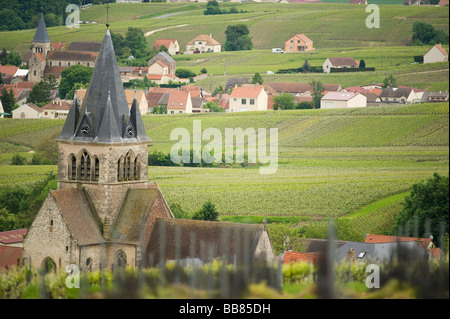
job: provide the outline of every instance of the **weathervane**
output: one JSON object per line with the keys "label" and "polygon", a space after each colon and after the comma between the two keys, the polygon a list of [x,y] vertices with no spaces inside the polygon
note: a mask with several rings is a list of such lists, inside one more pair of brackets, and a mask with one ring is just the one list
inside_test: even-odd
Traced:
{"label": "weathervane", "polygon": [[106,7],[107,12],[106,27],[109,28],[109,2],[107,2],[107,9]]}

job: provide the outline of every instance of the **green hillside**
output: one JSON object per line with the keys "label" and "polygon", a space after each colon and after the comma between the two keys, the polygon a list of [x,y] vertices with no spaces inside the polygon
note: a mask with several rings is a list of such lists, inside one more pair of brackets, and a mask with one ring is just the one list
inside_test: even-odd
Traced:
{"label": "green hillside", "polygon": [[[209,127],[218,128],[224,137],[225,128],[278,128],[278,169],[274,175],[261,175],[258,166],[241,167],[236,163],[233,168],[149,167],[149,179],[157,181],[169,203],[178,203],[191,214],[210,198],[216,204],[221,215],[298,216],[321,218],[344,216],[386,197],[409,190],[412,184],[430,177],[435,172],[448,175],[449,155],[449,103],[440,103],[341,110],[303,110],[275,112],[260,112],[163,116],[148,115],[143,118],[148,135],[154,140],[149,152],[156,150],[168,154],[176,141],[170,141],[170,134],[176,128],[185,128],[192,133],[192,120],[201,120],[202,131]],[[63,121],[43,120],[36,121],[2,119],[0,123],[0,146],[4,152],[0,160],[1,165],[0,182],[4,185],[25,185],[40,178],[48,170],[56,171],[56,166],[9,166],[13,153],[21,153],[30,158],[29,150],[62,128]]]}

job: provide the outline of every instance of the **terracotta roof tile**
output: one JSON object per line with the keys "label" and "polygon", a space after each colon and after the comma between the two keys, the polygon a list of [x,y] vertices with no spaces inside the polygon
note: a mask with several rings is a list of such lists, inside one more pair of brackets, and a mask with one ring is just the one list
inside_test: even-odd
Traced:
{"label": "terracotta roof tile", "polygon": [[401,241],[415,241],[419,244],[424,248],[427,248],[432,240],[429,238],[425,238],[405,237],[397,236],[383,235],[367,234],[365,239],[365,243],[385,243]]}
{"label": "terracotta roof tile", "polygon": [[5,244],[9,244],[21,242],[23,241],[23,237],[27,234],[28,229],[18,229],[16,230],[15,230],[0,232],[0,243]]}
{"label": "terracotta roof tile", "polygon": [[171,91],[170,94],[167,104],[167,108],[170,109],[185,109],[189,98],[190,98],[190,92],[188,91]]}
{"label": "terracotta roof tile", "polygon": [[260,86],[256,86],[258,87],[235,87],[230,95],[231,98],[239,97],[237,98],[257,98],[260,94],[264,87]]}
{"label": "terracotta roof tile", "polygon": [[312,253],[300,252],[293,251],[287,250],[284,254],[282,262],[283,264],[287,264],[297,262],[304,262],[315,263],[318,261],[319,257],[319,253],[317,252]]}
{"label": "terracotta roof tile", "polygon": [[204,34],[196,37],[187,43],[193,45],[195,41],[199,41],[206,42],[207,45],[220,45],[220,43],[208,35]]}

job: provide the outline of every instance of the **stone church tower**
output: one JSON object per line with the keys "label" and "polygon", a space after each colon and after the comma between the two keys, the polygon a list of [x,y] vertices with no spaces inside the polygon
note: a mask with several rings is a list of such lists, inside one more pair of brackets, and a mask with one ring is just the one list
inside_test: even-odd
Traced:
{"label": "stone church tower", "polygon": [[50,39],[48,34],[43,15],[42,14],[32,43],[32,56],[29,61],[29,71],[28,80],[32,82],[38,82],[42,80],[46,63],[46,59],[48,51],[50,51],[51,47]]}
{"label": "stone church tower", "polygon": [[107,29],[97,60],[86,96],[80,109],[76,96],[60,135],[57,139],[59,157],[58,162],[58,190],[51,191],[30,228],[24,242],[24,255],[34,267],[40,267],[49,262],[58,268],[73,263],[91,269],[96,269],[113,265],[123,266],[127,265],[136,266],[142,261],[142,255],[146,248],[155,218],[174,218],[157,185],[148,181],[148,148],[151,141],[146,134],[136,98],[129,109],[118,68],[110,33]]}
{"label": "stone church tower", "polygon": [[129,109],[120,75],[109,30],[106,31],[85,98],[80,109],[76,95],[58,140],[58,189],[50,191],[23,241],[23,259],[35,268],[48,267],[63,268],[73,263],[83,270],[93,270],[117,267],[151,266],[173,259],[199,260],[205,263],[217,258],[235,263],[247,263],[259,260],[273,262],[275,258],[266,225],[248,225],[219,222],[175,219],[157,184],[148,182],[148,146],[152,142],[146,134],[136,98]]}

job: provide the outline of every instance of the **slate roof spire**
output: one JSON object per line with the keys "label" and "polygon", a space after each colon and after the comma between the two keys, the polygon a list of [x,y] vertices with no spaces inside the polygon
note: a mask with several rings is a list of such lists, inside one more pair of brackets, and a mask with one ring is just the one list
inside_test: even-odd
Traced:
{"label": "slate roof spire", "polygon": [[74,98],[73,102],[68,114],[61,133],[58,139],[70,139],[75,134],[77,125],[80,115],[78,100],[77,95],[75,90]]}
{"label": "slate roof spire", "polygon": [[[102,143],[133,142],[152,141],[146,134],[139,110],[130,112],[117,63],[111,36],[110,30],[107,29],[98,55],[88,89],[80,111],[80,116],[75,130],[75,134],[65,126],[58,140],[73,140]],[[65,137],[72,134],[71,138]],[[125,134],[130,131],[133,134]],[[87,130],[90,134],[85,134]]]}
{"label": "slate roof spire", "polygon": [[35,35],[33,39],[33,43],[50,43],[50,39],[47,31],[44,19],[44,15],[42,13],[41,16]]}

